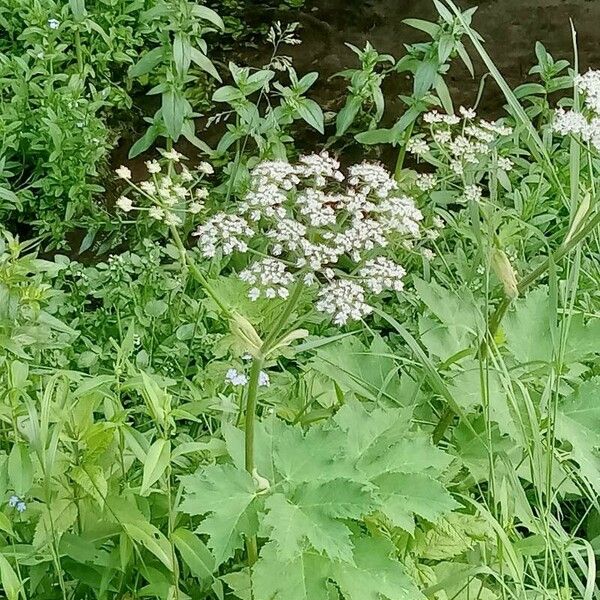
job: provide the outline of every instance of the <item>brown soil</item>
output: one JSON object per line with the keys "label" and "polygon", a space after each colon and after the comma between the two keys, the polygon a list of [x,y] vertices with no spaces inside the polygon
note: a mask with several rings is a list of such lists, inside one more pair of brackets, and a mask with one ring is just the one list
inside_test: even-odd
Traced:
{"label": "brown soil", "polygon": [[[403,54],[403,44],[425,40],[427,35],[407,26],[402,21],[408,17],[435,20],[437,15],[431,0],[310,0],[300,13],[285,15],[286,20],[298,20],[302,25],[302,45],[291,50],[298,73],[316,70],[321,74],[314,96],[327,106],[336,107],[343,92],[338,79],[328,80],[331,75],[357,62],[354,54],[344,45],[347,41],[361,48],[368,40],[381,52],[389,53],[398,58]],[[474,16],[473,27],[484,37],[486,49],[508,82],[514,87],[524,81],[531,66],[536,62],[534,50],[535,41],[541,41],[555,58],[564,58],[573,62],[573,48],[569,19],[572,19],[577,32],[581,69],[600,65],[599,25],[600,21],[600,0],[463,0],[456,2],[464,9],[478,5],[479,9]],[[472,105],[476,99],[481,76],[485,73],[485,69],[472,50],[471,54],[476,66],[477,74],[475,81],[458,60],[451,71],[447,82],[456,104]],[[497,88],[490,81],[486,86],[481,105],[482,111],[488,115],[495,115],[502,111],[503,100]],[[394,99],[398,90],[387,89],[387,101],[395,105]]]}
{"label": "brown soil", "polygon": [[[344,101],[345,85],[343,79],[331,77],[343,69],[357,65],[356,56],[345,46],[346,41],[362,48],[368,40],[379,51],[400,58],[404,52],[403,45],[427,40],[427,35],[402,23],[405,18],[438,19],[432,0],[308,0],[301,10],[277,10],[258,0],[247,0],[247,12],[245,19],[252,30],[278,20],[284,23],[299,22],[302,45],[283,49],[293,58],[295,68],[300,75],[314,70],[320,73],[319,79],[309,93],[325,110],[339,111]],[[527,79],[529,69],[536,61],[534,49],[535,41],[541,41],[556,59],[565,58],[572,63],[574,58],[570,19],[577,30],[580,68],[600,67],[600,0],[454,0],[463,9],[479,6],[473,20],[473,27],[484,37],[486,49],[510,85],[515,87]],[[481,82],[486,70],[476,52],[466,41],[477,74],[473,79],[461,61],[455,61],[446,79],[455,105],[472,106],[476,100]],[[391,125],[405,108],[396,96],[408,92],[410,83],[397,77],[389,77],[384,86],[386,101],[385,125]],[[267,63],[271,50],[267,44],[237,45],[232,50],[235,62],[257,67]],[[481,116],[496,117],[503,113],[504,99],[492,79],[487,77],[478,111]],[[143,156],[131,161],[126,158],[133,139],[123,139],[111,157],[111,165],[130,164],[135,176],[144,174]],[[302,149],[317,148],[324,140],[308,127],[298,132],[297,143]],[[205,119],[198,122],[198,135],[211,146],[216,146],[224,126],[204,130]],[[184,142],[180,149],[192,158],[198,152]],[[388,155],[389,147],[379,156],[385,163],[393,161],[393,152]],[[346,157],[354,161],[356,148],[345,148]]]}

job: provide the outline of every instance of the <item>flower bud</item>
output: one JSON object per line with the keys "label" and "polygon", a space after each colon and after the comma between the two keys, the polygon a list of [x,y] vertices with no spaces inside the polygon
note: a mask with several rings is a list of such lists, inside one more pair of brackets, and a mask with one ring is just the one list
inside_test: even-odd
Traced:
{"label": "flower bud", "polygon": [[492,269],[502,283],[506,296],[511,299],[517,298],[519,293],[516,273],[504,251],[498,248],[494,248],[492,256]]}

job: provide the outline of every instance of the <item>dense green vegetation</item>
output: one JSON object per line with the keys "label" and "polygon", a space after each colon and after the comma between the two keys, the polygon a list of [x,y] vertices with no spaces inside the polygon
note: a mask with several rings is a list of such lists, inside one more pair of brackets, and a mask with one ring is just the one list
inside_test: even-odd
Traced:
{"label": "dense green vegetation", "polygon": [[[272,56],[261,69],[213,59],[244,32],[242,3],[151,0],[4,0],[0,5],[0,323],[0,579],[7,600],[159,599],[322,600],[586,600],[598,597],[596,554],[600,552],[600,247],[596,173],[600,170],[600,74],[552,57],[540,43],[528,82],[511,91],[471,27],[474,8],[463,12],[450,1],[435,0],[439,21],[407,20],[425,40],[384,56],[368,43],[340,76],[347,80],[347,94],[337,115],[323,110],[311,95],[320,74],[297,72],[285,49],[302,41],[298,26],[276,23],[264,34]],[[506,100],[505,115],[495,122],[478,117],[476,108],[454,106],[444,78],[455,59],[471,70],[478,54]],[[389,115],[381,85],[399,73],[413,82],[398,118]],[[111,173],[111,154],[122,139],[133,138],[127,162]],[[374,158],[390,145],[395,159],[389,170]],[[197,118],[208,114],[206,127],[220,139],[210,146]],[[357,164],[347,158],[349,147],[367,158]]]}

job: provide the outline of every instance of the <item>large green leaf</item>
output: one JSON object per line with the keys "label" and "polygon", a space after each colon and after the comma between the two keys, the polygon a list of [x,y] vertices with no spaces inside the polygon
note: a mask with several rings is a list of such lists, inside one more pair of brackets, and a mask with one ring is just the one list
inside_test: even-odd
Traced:
{"label": "large green leaf", "polygon": [[354,564],[334,564],[331,569],[331,576],[336,582],[346,600],[424,600],[425,598],[419,591],[400,563],[390,558],[394,550],[393,546],[386,540],[379,538],[359,538],[355,543]]}
{"label": "large green leaf", "polygon": [[600,493],[600,442],[600,378],[596,377],[584,383],[570,396],[559,405],[556,424],[556,434],[559,439],[569,442],[572,448],[571,453],[572,458],[579,464],[580,471],[598,493]]}
{"label": "large green leaf", "polygon": [[390,520],[394,525],[402,528],[412,533],[414,529],[414,523],[413,514],[417,514],[431,522],[436,522],[439,518],[460,507],[440,482],[424,474],[387,473],[375,478],[372,483],[377,486],[382,502],[380,509]]}
{"label": "large green leaf", "polygon": [[371,400],[386,398],[402,404],[400,381],[397,364],[394,360],[391,350],[379,336],[375,337],[370,347],[366,346],[355,337],[347,337],[316,350],[314,359],[309,363],[308,368],[322,373],[334,381],[345,392],[352,392],[364,398]]}
{"label": "large green leaf", "polygon": [[268,543],[261,551],[260,558],[253,568],[252,579],[254,595],[255,599],[284,600],[330,600],[327,583],[330,570],[330,561],[315,552],[305,552],[290,562],[282,561],[279,556],[278,547],[273,543]]}
{"label": "large green leaf", "polygon": [[256,497],[256,488],[252,478],[247,472],[229,465],[214,465],[201,470],[193,475],[181,478],[187,495],[181,505],[182,511],[192,515],[210,514],[200,524],[198,531],[209,535],[208,545],[214,554],[216,567],[231,558],[236,550],[243,547],[244,538],[254,534],[257,528],[257,517],[254,501]]}

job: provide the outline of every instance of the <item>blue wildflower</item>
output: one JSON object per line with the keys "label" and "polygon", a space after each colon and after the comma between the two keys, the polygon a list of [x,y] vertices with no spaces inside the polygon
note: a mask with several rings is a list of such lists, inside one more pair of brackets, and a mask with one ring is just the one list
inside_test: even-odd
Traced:
{"label": "blue wildflower", "polygon": [[23,513],[26,509],[26,503],[23,501],[19,501],[16,505],[16,509],[19,513]]}
{"label": "blue wildflower", "polygon": [[11,508],[15,508],[20,501],[21,501],[19,497],[15,495],[12,495],[9,499],[8,503]]}

